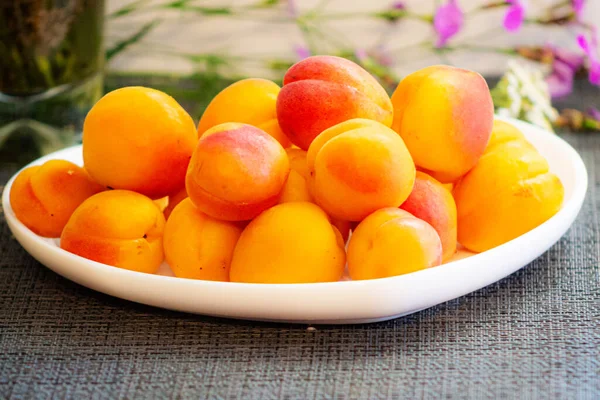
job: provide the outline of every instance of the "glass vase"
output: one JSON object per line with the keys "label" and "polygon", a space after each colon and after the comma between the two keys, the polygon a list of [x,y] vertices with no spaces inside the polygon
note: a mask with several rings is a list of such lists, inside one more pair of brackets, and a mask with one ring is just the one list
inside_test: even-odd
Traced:
{"label": "glass vase", "polygon": [[9,0],[0,2],[0,162],[23,164],[48,153],[80,142],[82,125],[86,114],[102,94],[104,54],[102,38],[104,15],[104,0]]}

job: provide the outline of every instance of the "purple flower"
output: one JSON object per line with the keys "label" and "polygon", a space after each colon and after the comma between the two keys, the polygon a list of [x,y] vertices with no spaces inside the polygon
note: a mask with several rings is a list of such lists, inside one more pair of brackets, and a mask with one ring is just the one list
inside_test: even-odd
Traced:
{"label": "purple flower", "polygon": [[555,62],[552,68],[552,72],[546,79],[551,97],[554,98],[565,96],[571,93],[573,89],[573,84],[574,74],[572,69],[567,65],[561,62]]}
{"label": "purple flower", "polygon": [[520,29],[523,23],[525,15],[525,9],[523,4],[521,0],[507,0],[507,3],[511,4],[507,11],[503,22],[505,29],[509,32],[518,32]]}
{"label": "purple flower", "polygon": [[302,60],[311,56],[311,52],[310,51],[307,47],[298,45],[296,45],[295,47],[294,45],[294,50],[299,60]]}
{"label": "purple flower", "polygon": [[368,55],[365,49],[360,48],[355,50],[355,56],[359,62],[363,62],[367,60],[368,59]]}
{"label": "purple flower", "polygon": [[434,18],[434,28],[438,35],[437,47],[442,47],[446,45],[447,41],[461,30],[463,23],[463,13],[458,5],[457,0],[448,0],[448,3],[439,7],[436,12]]}
{"label": "purple flower", "polygon": [[391,8],[395,10],[405,10],[406,8],[406,6],[404,2],[402,1],[397,1],[393,3],[392,2]]}
{"label": "purple flower", "polygon": [[572,0],[572,5],[575,13],[578,20],[581,20],[582,16],[583,9],[585,2],[585,0]]}
{"label": "purple flower", "polygon": [[590,107],[586,112],[589,116],[598,121],[600,121],[600,110],[594,107]]}
{"label": "purple flower", "polygon": [[565,96],[571,93],[573,88],[573,82],[575,74],[583,64],[584,60],[582,56],[560,48],[552,48],[553,56],[552,72],[546,79],[551,97],[553,98]]}
{"label": "purple flower", "polygon": [[598,46],[597,33],[595,29],[592,32],[590,43],[584,35],[579,35],[577,39],[580,47],[586,54],[588,58],[589,64],[589,80],[592,84],[600,86],[600,61],[598,57]]}

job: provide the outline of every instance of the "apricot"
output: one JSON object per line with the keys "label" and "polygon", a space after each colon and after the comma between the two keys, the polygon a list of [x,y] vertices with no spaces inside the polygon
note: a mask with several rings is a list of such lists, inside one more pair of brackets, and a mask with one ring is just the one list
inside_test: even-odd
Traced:
{"label": "apricot", "polygon": [[564,195],[564,188],[559,178],[550,171],[546,159],[529,143],[518,129],[510,124],[498,120],[495,121],[491,140],[484,154],[479,160],[476,166],[457,182],[453,192],[457,207],[458,225],[458,241],[471,251],[478,252],[486,251],[509,241],[531,230],[546,221],[560,210]]}
{"label": "apricot", "polygon": [[169,196],[166,196],[161,198],[153,200],[155,204],[160,210],[160,211],[164,213],[164,212],[168,206],[169,202]]}
{"label": "apricot", "polygon": [[411,192],[415,178],[415,166],[409,153],[401,138],[391,129],[376,121],[365,119],[352,119],[329,128],[320,134],[312,143],[307,155],[307,162],[310,175],[309,188],[317,204],[334,218],[347,221],[359,221],[378,209],[386,207],[397,207],[404,202]]}
{"label": "apricot", "polygon": [[373,213],[363,220],[353,232],[349,242],[347,255],[349,274],[353,280],[361,280],[383,278],[405,274],[440,265],[442,258],[442,246],[439,236],[433,227],[426,222],[413,216],[409,212],[396,208],[384,208]]}
{"label": "apricot", "polygon": [[282,191],[279,201],[279,203],[296,202],[309,202],[313,201],[312,197],[310,193],[306,179],[296,171],[291,169],[287,180]]}
{"label": "apricot", "polygon": [[290,165],[290,168],[300,174],[303,178],[308,179],[309,173],[307,163],[307,153],[306,151],[296,147],[291,147],[286,149]]}
{"label": "apricot", "polygon": [[180,190],[172,195],[168,196],[168,202],[167,206],[163,210],[163,214],[167,220],[174,209],[179,203],[188,197],[186,188],[185,187]]}
{"label": "apricot", "polygon": [[186,177],[187,192],[193,203],[203,212],[217,219],[239,221],[252,219],[263,211],[277,203],[288,176],[290,168],[287,154],[281,145],[273,138],[260,129],[250,125],[239,123],[224,123],[207,130],[200,139],[192,157]]}
{"label": "apricot", "polygon": [[214,126],[228,122],[237,122],[256,126],[275,138],[284,148],[288,147],[292,144],[286,135],[282,132],[277,121],[277,114],[276,107],[278,94],[281,89],[276,83],[266,79],[254,78],[240,80],[228,86],[213,98],[204,111],[198,125],[198,137]]}
{"label": "apricot", "polygon": [[227,87],[214,97],[205,110],[198,124],[198,135],[202,136],[205,131],[217,125],[228,122],[244,123],[258,127],[273,137],[285,148],[291,145],[290,141],[280,128],[277,120],[276,103],[280,88],[277,84],[269,80],[257,78],[248,78],[236,82]]}
{"label": "apricot", "polygon": [[[291,170],[288,179],[284,188],[280,199],[280,203],[298,201],[302,201],[315,202],[308,187],[309,177],[309,173],[307,163],[307,152],[298,148],[292,147],[286,149],[289,159]],[[342,236],[344,243],[347,241],[350,233],[350,222],[330,217],[332,225],[336,227]]]}
{"label": "apricot", "polygon": [[390,99],[385,90],[370,73],[350,60],[333,56],[313,56],[296,63],[285,74],[282,87],[277,100],[277,115],[280,127],[293,143],[306,151],[314,138],[324,130],[341,122],[355,118],[373,119],[389,127],[392,123],[393,109]]}
{"label": "apricot", "polygon": [[394,118],[392,127],[402,137],[412,156],[416,165],[443,183],[453,182],[472,168],[483,153],[489,140],[492,128],[494,111],[491,96],[486,82],[482,76],[475,72],[449,66],[436,65],[425,68],[409,75],[402,80],[394,92],[391,99],[394,106]]}
{"label": "apricot", "polygon": [[313,200],[308,187],[307,176],[308,178],[308,170],[306,162],[306,151],[296,148],[291,147],[286,150],[290,165],[290,172],[281,194],[279,201],[279,203],[303,201],[307,201],[312,202]]}
{"label": "apricot", "polygon": [[337,230],[340,234],[343,240],[344,244],[347,242],[350,235],[351,229],[351,223],[352,222],[343,220],[332,218],[331,217],[331,222],[332,224]]}
{"label": "apricot", "polygon": [[194,206],[190,199],[186,198],[175,207],[165,225],[163,242],[165,257],[176,277],[218,281],[228,281],[231,260],[235,246],[242,231],[235,223],[217,220],[203,213]]}
{"label": "apricot", "polygon": [[102,187],[91,179],[85,170],[69,161],[61,160],[50,160],[41,165],[29,167],[20,172],[12,185],[10,193],[10,204],[17,218],[35,234],[46,237],[58,238],[71,215],[78,206],[87,198],[101,191]]}
{"label": "apricot", "polygon": [[443,184],[423,172],[417,171],[415,183],[412,192],[400,208],[409,212],[416,217],[423,220],[431,225],[436,231],[440,237],[443,251],[442,261],[448,261],[456,253],[457,243],[457,216],[456,205],[451,193]]}
{"label": "apricot", "polygon": [[163,246],[162,239],[165,222],[163,214],[153,201],[147,197],[135,192],[123,190],[114,190],[99,193],[85,200],[74,212],[62,232],[60,244],[62,249],[94,261],[121,268],[146,273],[156,273],[163,260]]}
{"label": "apricot", "polygon": [[135,191],[155,199],[161,198],[180,190],[184,185],[186,170],[197,140],[195,124],[189,115],[173,98],[162,92],[144,87],[126,87],[109,92],[92,107],[85,120],[83,130],[83,155],[85,167],[94,180],[109,188]]}
{"label": "apricot", "polygon": [[247,226],[242,233],[235,248],[231,265],[230,278],[232,282],[263,283],[308,283],[337,281],[341,279],[345,265],[345,250],[341,236],[331,224],[326,213],[313,203],[305,202],[291,202],[277,205],[262,213]]}

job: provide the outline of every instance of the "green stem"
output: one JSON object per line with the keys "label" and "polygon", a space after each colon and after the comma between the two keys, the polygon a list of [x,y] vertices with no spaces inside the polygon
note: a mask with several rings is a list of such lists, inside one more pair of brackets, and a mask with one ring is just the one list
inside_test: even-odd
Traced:
{"label": "green stem", "polygon": [[465,50],[479,52],[495,53],[513,55],[518,55],[517,50],[510,48],[499,48],[486,46],[463,44],[459,45],[453,46],[447,46],[443,49],[446,51],[450,51]]}

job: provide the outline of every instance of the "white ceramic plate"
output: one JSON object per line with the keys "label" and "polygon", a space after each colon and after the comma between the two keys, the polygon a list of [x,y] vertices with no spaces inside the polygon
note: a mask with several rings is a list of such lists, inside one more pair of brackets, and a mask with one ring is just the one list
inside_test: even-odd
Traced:
{"label": "white ceramic plate", "polygon": [[[388,320],[419,311],[461,296],[493,283],[523,267],[546,251],[567,231],[579,212],[587,190],[587,173],[581,158],[571,146],[555,135],[523,122],[504,119],[516,125],[547,159],[553,171],[559,176],[565,186],[565,199],[562,209],[552,218],[535,229],[499,247],[477,255],[461,252],[450,262],[438,267],[401,276],[367,281],[344,281],[332,283],[304,284],[246,284],[192,280],[173,277],[167,265],[163,265],[158,276],[129,271],[97,263],[66,252],[58,247],[58,241],[37,236],[17,220],[9,203],[9,193],[13,179],[6,185],[2,201],[7,222],[15,237],[28,252],[41,263],[66,278],[92,289],[124,299],[153,306],[186,312],[215,316],[268,321],[314,323],[362,323]],[[65,159],[82,165],[81,146],[64,149],[31,163],[40,164],[50,159]]]}

